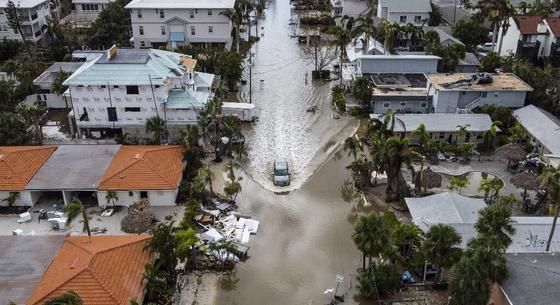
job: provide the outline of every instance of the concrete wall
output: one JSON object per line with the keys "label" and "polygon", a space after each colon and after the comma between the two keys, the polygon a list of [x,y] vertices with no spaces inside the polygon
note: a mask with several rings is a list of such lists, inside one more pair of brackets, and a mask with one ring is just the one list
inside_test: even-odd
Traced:
{"label": "concrete wall", "polygon": [[373,102],[373,107],[374,113],[385,113],[389,110],[400,110],[401,112],[405,111],[412,112],[419,112],[424,113],[428,111],[429,103],[425,99],[425,97],[419,97],[419,101],[407,101],[403,102],[393,101],[377,101]]}
{"label": "concrete wall", "polygon": [[[400,24],[403,25],[410,23],[414,24],[414,25],[418,26],[422,25],[424,19],[429,19],[429,13],[409,12],[388,12],[386,19],[391,22],[395,22]],[[405,22],[401,22],[400,17],[402,16],[406,16],[406,20]],[[420,17],[420,21],[415,21],[415,18],[419,16]]]}
{"label": "concrete wall", "polygon": [[481,96],[480,105],[491,105],[502,106],[512,108],[516,108],[523,107],[525,102],[526,92],[524,91],[487,91],[484,96],[483,92],[475,91],[438,91],[432,90],[433,96],[433,101],[436,113],[451,113],[455,112],[457,108],[462,108]]}
{"label": "concrete wall", "polygon": [[[23,191],[18,192],[19,196],[15,203],[15,206],[33,206],[39,198],[36,194],[32,195],[30,191],[23,190],[25,191]],[[5,199],[9,196],[10,192],[8,191],[0,191],[0,206],[6,206],[9,204],[6,202],[1,200]]]}
{"label": "concrete wall", "polygon": [[40,94],[35,94],[27,96],[24,102],[33,105],[37,101],[45,101],[48,108],[60,109],[67,108],[72,108],[72,104],[69,98],[67,103],[64,96],[52,93],[38,93]]}
{"label": "concrete wall", "polygon": [[[435,132],[431,133],[432,139],[439,140],[443,142],[450,141],[451,144],[458,143],[456,144],[472,143],[477,144],[483,142],[483,132],[470,132],[470,137],[468,142],[466,141],[468,137],[459,135],[459,133],[454,131],[455,132]],[[411,143],[418,144],[419,136],[412,135],[412,131],[407,131],[406,135],[409,139]]]}
{"label": "concrete wall", "polygon": [[[150,205],[155,206],[164,206],[175,205],[178,190],[164,190],[160,191],[156,190],[151,190],[147,192],[148,198]],[[118,199],[114,204],[117,206],[129,206],[141,199],[141,191],[133,190],[135,191],[116,191]],[[106,200],[107,191],[98,191],[97,193],[98,201],[100,206],[112,206]]]}
{"label": "concrete wall", "polygon": [[[150,47],[152,43],[168,42],[169,38],[170,32],[183,32],[185,35],[185,43],[215,43],[213,42],[227,43],[231,41],[231,31],[232,27],[231,23],[227,17],[223,15],[224,9],[164,9],[162,19],[160,13],[163,10],[149,9],[130,9],[135,48],[146,47]],[[162,33],[161,27],[165,27],[165,33]],[[139,33],[142,26],[144,34]],[[212,26],[212,32],[209,31]]]}

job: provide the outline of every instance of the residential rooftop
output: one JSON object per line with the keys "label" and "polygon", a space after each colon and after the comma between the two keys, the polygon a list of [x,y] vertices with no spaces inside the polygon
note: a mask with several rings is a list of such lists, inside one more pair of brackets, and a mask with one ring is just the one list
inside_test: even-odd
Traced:
{"label": "residential rooftop", "polygon": [[18,146],[12,147],[7,146],[3,147],[0,147],[0,190],[7,191],[17,191],[24,190],[32,179],[49,158],[56,149],[54,146]]}
{"label": "residential rooftop", "polygon": [[24,304],[40,281],[43,275],[62,246],[64,239],[64,235],[55,235],[51,236],[0,236],[0,304],[8,304],[11,300],[17,304]]}
{"label": "residential rooftop", "polygon": [[520,16],[514,16],[513,19],[517,26],[517,27],[521,34],[526,35],[531,34],[538,35],[536,34],[547,35],[549,32],[538,32],[538,25],[543,23],[544,17],[540,16],[518,15]]}
{"label": "residential rooftop", "polygon": [[123,305],[130,305],[130,300],[134,299],[141,305],[145,288],[144,271],[145,265],[152,261],[153,254],[144,249],[147,242],[150,237],[146,235],[121,235],[119,236],[73,236],[67,237],[61,249],[52,262],[39,283],[28,300],[26,305],[42,305],[47,301],[71,290],[81,296],[84,304]]}
{"label": "residential rooftop", "polygon": [[[420,198],[404,198],[413,218],[413,222],[417,225],[424,231],[428,231],[430,227],[439,224],[444,224],[453,227],[462,237],[462,247],[466,247],[467,242],[475,237],[477,233],[474,225],[478,219],[480,210],[487,206],[482,199],[471,198],[452,193],[442,193]],[[512,217],[513,224],[516,230],[515,234],[512,238],[512,243],[505,252],[509,253],[540,253],[545,252],[547,239],[549,235],[551,226],[553,221],[553,217],[534,217]],[[560,252],[560,236],[554,236],[551,245],[551,252]],[[560,229],[560,224],[557,224],[557,230]]]}
{"label": "residential rooftop", "polygon": [[[20,8],[33,8],[41,4],[45,3],[49,3],[49,1],[45,0],[20,0],[16,1],[13,1],[17,7],[18,5],[19,7]],[[8,0],[0,0],[0,8],[6,8],[8,3]]]}
{"label": "residential rooftop", "polygon": [[492,82],[488,83],[472,83],[468,82],[475,76],[479,74],[475,73],[438,73],[436,74],[428,74],[427,76],[430,83],[436,90],[447,91],[532,91],[533,89],[527,84],[515,75],[511,73],[500,73],[490,74],[492,78]]}
{"label": "residential rooftop", "polygon": [[98,184],[121,146],[119,145],[58,145],[56,150],[44,164],[27,185],[26,189],[33,190],[93,190],[97,189]]}
{"label": "residential rooftop", "polygon": [[[487,131],[491,128],[492,122],[490,116],[487,114],[474,114],[470,113],[464,114],[449,114],[438,113],[434,114],[395,114],[396,123],[394,129],[395,132],[411,132],[417,129],[423,123],[428,132],[457,132],[457,125],[468,125],[467,131],[472,132],[483,132]],[[377,118],[383,116],[378,114],[371,114],[370,117]]]}
{"label": "residential rooftop", "polygon": [[560,154],[560,120],[550,113],[534,105],[528,105],[513,112],[514,115],[519,122],[524,128],[553,154]]}
{"label": "residential rooftop", "polygon": [[58,72],[61,71],[71,74],[78,70],[78,68],[82,66],[85,62],[55,62],[40,75],[34,80],[34,83],[40,85],[44,84],[50,86],[54,80]]}
{"label": "residential rooftop", "polygon": [[397,1],[393,0],[379,0],[379,7],[388,7],[388,12],[420,12],[418,13],[424,12],[428,13],[432,11],[431,9],[430,0],[401,0]]}
{"label": "residential rooftop", "polygon": [[156,8],[163,9],[229,9],[233,8],[236,0],[211,0],[213,1],[205,0],[134,0],[124,7],[130,9]]}

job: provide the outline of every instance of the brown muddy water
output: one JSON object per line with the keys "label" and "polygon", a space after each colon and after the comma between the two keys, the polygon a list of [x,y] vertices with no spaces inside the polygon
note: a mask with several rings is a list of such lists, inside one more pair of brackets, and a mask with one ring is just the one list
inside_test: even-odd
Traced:
{"label": "brown muddy water", "polygon": [[329,300],[323,291],[336,286],[335,278],[337,274],[343,274],[346,280],[339,286],[339,293],[346,296],[346,304],[370,304],[356,296],[355,272],[361,263],[361,255],[353,243],[351,235],[353,230],[351,221],[357,204],[344,200],[341,187],[349,176],[345,166],[351,161],[339,152],[339,158],[333,158],[320,168],[301,189],[284,195],[279,195],[266,190],[240,169],[236,171],[241,180],[243,190],[238,199],[240,213],[254,218],[262,222],[257,235],[252,235],[250,242],[249,259],[238,264],[234,273],[229,276],[224,276],[220,282],[216,304],[237,304],[241,305],[274,304],[327,304]]}

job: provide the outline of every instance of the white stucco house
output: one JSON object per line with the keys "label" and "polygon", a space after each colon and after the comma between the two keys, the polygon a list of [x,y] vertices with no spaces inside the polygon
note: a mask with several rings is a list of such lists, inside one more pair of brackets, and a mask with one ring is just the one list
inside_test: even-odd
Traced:
{"label": "white stucco house", "polygon": [[[42,0],[22,0],[16,1],[14,0],[13,2],[17,8],[23,34],[27,41],[37,42],[41,40],[46,32],[47,18],[59,18],[60,5],[58,1]],[[8,6],[8,0],[0,0],[0,39],[6,38],[7,39],[22,40],[18,30],[10,28],[5,10]]]}
{"label": "white stucco house", "polygon": [[515,75],[511,73],[487,74],[465,73],[455,73],[451,74],[441,73],[436,74],[427,74],[429,94],[433,97],[433,107],[432,112],[439,113],[468,112],[478,106],[487,105],[491,105],[502,106],[512,108],[519,108],[524,106],[526,96],[527,92],[532,91],[531,87]]}
{"label": "white stucco house", "polygon": [[425,24],[427,25],[431,11],[430,0],[379,0],[377,11],[377,17],[401,24],[406,24],[410,23],[417,26]]}
{"label": "white stucco house", "polygon": [[65,93],[72,102],[76,127],[81,135],[98,138],[125,133],[141,137],[145,136],[145,124],[147,119],[158,116],[165,120],[171,138],[175,137],[180,129],[189,124],[195,124],[197,120],[197,112],[203,109],[212,97],[211,89],[215,78],[213,74],[193,71],[197,61],[183,54],[153,49],[119,49],[113,47],[106,51],[86,51],[74,52],[76,57],[83,56],[87,61],[63,83],[70,88]]}
{"label": "white stucco house", "polygon": [[86,27],[96,20],[99,15],[113,0],[72,0],[72,13],[70,17],[72,22],[77,25]]}
{"label": "white stucco house", "polygon": [[[556,18],[537,16],[513,16],[508,19],[509,26],[504,34],[502,27],[500,28],[496,45],[494,51],[503,56],[512,55],[517,55],[532,60],[545,57],[553,57],[553,61],[559,62],[557,57],[560,57],[560,47],[559,43],[560,31],[560,18]],[[502,40],[500,49],[500,40]]]}
{"label": "white stucco house", "polygon": [[515,110],[513,114],[516,119],[527,132],[535,151],[546,161],[560,157],[560,120],[552,114],[534,105],[529,105],[522,108]]}
{"label": "white stucco house", "polygon": [[133,0],[125,7],[130,11],[134,44],[135,48],[156,48],[163,46],[172,49],[179,45],[197,44],[206,45],[220,45],[229,48],[231,44],[232,21],[224,14],[228,10],[234,8],[235,0],[214,0],[210,1],[190,0]]}
{"label": "white stucco house", "polygon": [[[174,205],[185,164],[182,158],[182,147],[172,145],[154,146],[88,145],[61,145],[59,146],[14,146],[0,147],[0,205],[8,205],[6,199],[12,192],[17,194],[16,206],[33,206],[42,199],[52,203],[67,204],[74,198],[78,198],[87,204],[98,204],[102,206],[120,205],[128,206],[144,198],[152,205]],[[106,196],[109,191],[115,192],[118,198],[114,201],[108,202]]]}

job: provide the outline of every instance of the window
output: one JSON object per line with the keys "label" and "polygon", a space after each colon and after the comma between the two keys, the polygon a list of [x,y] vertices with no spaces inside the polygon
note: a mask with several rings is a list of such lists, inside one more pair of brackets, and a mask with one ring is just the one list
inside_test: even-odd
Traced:
{"label": "window", "polygon": [[142,17],[142,12],[143,11],[139,10],[137,12],[137,16],[140,20]]}
{"label": "window", "polygon": [[116,107],[107,107],[108,121],[113,122],[118,121],[116,109]]}
{"label": "window", "polygon": [[139,94],[139,87],[137,86],[126,86],[126,93],[129,94],[135,94],[135,95]]}
{"label": "window", "polygon": [[444,139],[445,135],[443,132],[440,132],[439,135],[439,139]]}
{"label": "window", "polygon": [[118,89],[120,87],[118,85],[114,85],[113,87],[114,89]]}
{"label": "window", "polygon": [[106,87],[106,85],[101,85],[100,87],[101,89],[105,89]]}
{"label": "window", "polygon": [[208,32],[211,33],[215,32],[213,30],[213,26],[209,26],[208,28]]}
{"label": "window", "polygon": [[145,47],[146,45],[145,41],[140,41],[140,45],[141,47]]}
{"label": "window", "polygon": [[390,103],[384,103],[383,106],[385,108],[389,108],[390,107]]}
{"label": "window", "polygon": [[213,13],[211,9],[209,9],[208,12],[208,16],[212,16]]}
{"label": "window", "polygon": [[407,21],[407,16],[400,16],[400,23],[406,23]]}
{"label": "window", "polygon": [[142,199],[146,199],[148,198],[148,194],[147,191],[141,191],[140,194],[140,198]]}
{"label": "window", "polygon": [[125,107],[125,112],[141,112],[141,108],[139,107]]}
{"label": "window", "polygon": [[403,107],[407,105],[407,103],[405,102],[401,102],[400,105],[401,106]]}
{"label": "window", "polygon": [[165,36],[166,34],[166,26],[161,26],[161,34]]}
{"label": "window", "polygon": [[194,35],[192,36],[196,35],[196,33],[195,26],[191,26],[191,35]]}
{"label": "window", "polygon": [[422,21],[422,17],[420,16],[415,16],[414,18],[414,22],[417,23],[421,23]]}
{"label": "window", "polygon": [[143,26],[139,26],[139,33],[140,35],[144,35],[144,30]]}
{"label": "window", "polygon": [[427,107],[427,103],[421,103],[421,107],[423,108]]}
{"label": "window", "polygon": [[133,192],[131,191],[128,192],[129,197],[133,197]]}
{"label": "window", "polygon": [[155,85],[154,87],[157,89],[161,88],[160,87],[160,85]]}
{"label": "window", "polygon": [[160,10],[159,12],[160,16],[160,18],[163,18],[161,19],[165,18],[165,15],[164,10]]}
{"label": "window", "polygon": [[194,19],[194,10],[190,10],[189,12],[191,20],[193,17]]}
{"label": "window", "polygon": [[482,92],[481,95],[482,98],[487,98],[487,92]]}
{"label": "window", "polygon": [[464,91],[461,92],[462,95],[466,95],[466,92]]}

